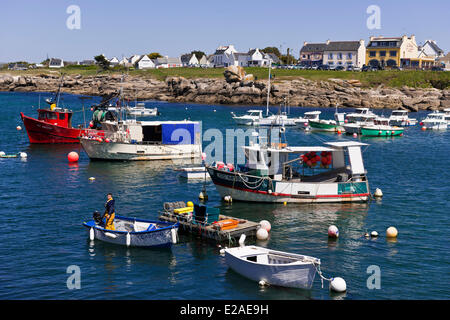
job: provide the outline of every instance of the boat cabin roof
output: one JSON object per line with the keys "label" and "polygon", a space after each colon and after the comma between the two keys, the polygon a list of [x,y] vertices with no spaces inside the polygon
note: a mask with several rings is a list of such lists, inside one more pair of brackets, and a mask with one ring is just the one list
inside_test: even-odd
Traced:
{"label": "boat cabin roof", "polygon": [[253,109],[251,110],[247,110],[247,113],[261,113],[264,111],[260,110]]}
{"label": "boat cabin roof", "polygon": [[311,112],[306,112],[303,114],[308,115],[306,114],[311,115],[321,114],[321,111],[309,111]]}

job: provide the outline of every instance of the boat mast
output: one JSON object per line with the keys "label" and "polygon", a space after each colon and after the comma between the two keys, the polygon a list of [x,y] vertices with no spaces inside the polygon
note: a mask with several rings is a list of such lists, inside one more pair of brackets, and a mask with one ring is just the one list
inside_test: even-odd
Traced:
{"label": "boat mast", "polygon": [[268,116],[269,108],[270,91],[270,87],[271,73],[271,67],[272,61],[273,60],[269,59],[269,75],[268,80],[267,95],[267,99],[266,112],[266,116]]}

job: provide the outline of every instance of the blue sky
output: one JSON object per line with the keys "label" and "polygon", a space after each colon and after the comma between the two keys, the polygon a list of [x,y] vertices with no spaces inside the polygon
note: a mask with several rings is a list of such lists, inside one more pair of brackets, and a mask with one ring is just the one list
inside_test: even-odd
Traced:
{"label": "blue sky", "polygon": [[[60,57],[66,60],[92,59],[95,54],[103,53],[108,57],[148,53],[157,51],[164,55],[175,56],[198,49],[211,54],[218,45],[234,44],[238,51],[246,51],[250,48],[272,46],[280,47],[284,53],[289,46],[297,58],[304,41],[315,42],[366,39],[366,44],[370,35],[398,36],[415,34],[418,44],[428,39],[434,39],[445,52],[450,51],[450,23],[448,17],[450,10],[450,0],[409,1],[399,0],[392,1],[360,0],[332,1],[318,0],[263,1],[247,0],[205,1],[201,0],[143,1],[63,0],[9,1],[0,3],[0,62],[23,60],[38,63],[48,57]],[[81,30],[71,30],[66,27],[67,14],[66,10],[69,5],[78,5],[81,10]],[[369,30],[366,25],[368,15],[365,10],[371,5],[378,5],[381,10],[381,30]]]}

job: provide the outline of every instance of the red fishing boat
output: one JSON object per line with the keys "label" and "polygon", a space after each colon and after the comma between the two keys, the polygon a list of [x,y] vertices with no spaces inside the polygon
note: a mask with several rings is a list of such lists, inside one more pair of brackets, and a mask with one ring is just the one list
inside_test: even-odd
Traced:
{"label": "red fishing boat", "polygon": [[62,80],[61,78],[61,83],[53,99],[46,99],[46,101],[51,107],[47,109],[38,109],[38,119],[24,115],[22,111],[20,114],[29,138],[30,143],[80,143],[79,137],[93,131],[98,135],[103,136],[104,132],[100,130],[92,130],[99,128],[87,129],[80,125],[77,127],[72,127],[72,119],[73,113],[71,110],[64,108],[60,108],[58,105]]}

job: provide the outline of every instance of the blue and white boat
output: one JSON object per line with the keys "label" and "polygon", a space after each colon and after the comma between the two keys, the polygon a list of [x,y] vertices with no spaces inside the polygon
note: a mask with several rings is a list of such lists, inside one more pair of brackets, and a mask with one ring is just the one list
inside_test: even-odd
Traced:
{"label": "blue and white boat", "polygon": [[167,222],[131,218],[120,216],[115,216],[114,223],[115,230],[108,230],[101,226],[94,220],[82,223],[88,230],[89,237],[92,241],[96,239],[115,244],[134,247],[169,247],[177,241],[177,235],[179,224]]}

